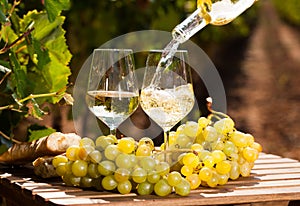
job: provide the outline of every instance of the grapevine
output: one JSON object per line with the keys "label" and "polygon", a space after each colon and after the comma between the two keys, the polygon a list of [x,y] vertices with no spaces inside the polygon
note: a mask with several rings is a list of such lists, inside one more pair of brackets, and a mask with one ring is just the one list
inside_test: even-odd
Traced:
{"label": "grapevine", "polygon": [[[213,112],[209,117],[200,117],[197,122],[189,121],[179,126],[176,131],[170,131],[169,146],[165,151],[163,145],[159,148],[155,148],[152,140],[148,137],[144,137],[137,142],[132,137],[126,137],[119,139],[112,135],[98,137],[94,140],[86,137],[82,138],[79,145],[70,146],[67,150],[65,156],[59,155],[54,158],[52,164],[56,169],[57,173],[67,185],[83,187],[93,187],[99,190],[106,190],[126,194],[131,192],[135,192],[140,195],[144,195],[155,194],[159,196],[166,196],[172,193],[182,196],[188,196],[191,190],[201,187],[215,187],[219,185],[224,185],[230,180],[235,180],[241,176],[245,177],[249,176],[254,163],[262,149],[261,145],[257,143],[252,135],[238,131],[235,127],[234,121],[228,116],[217,112]],[[213,122],[212,119],[218,119]]]}

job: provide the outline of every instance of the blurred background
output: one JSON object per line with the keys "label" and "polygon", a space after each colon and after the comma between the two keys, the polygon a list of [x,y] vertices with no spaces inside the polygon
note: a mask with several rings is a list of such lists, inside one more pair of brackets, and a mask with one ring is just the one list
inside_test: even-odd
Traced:
{"label": "blurred background", "polygon": [[[217,68],[224,83],[227,99],[227,113],[235,120],[237,129],[253,134],[257,142],[261,143],[265,152],[300,159],[300,127],[299,123],[300,113],[300,87],[298,81],[300,74],[300,0],[283,1],[279,0],[260,0],[242,15],[226,26],[208,26],[191,39],[205,51]],[[64,25],[68,45],[73,55],[70,66],[73,71],[69,82],[74,83],[79,70],[86,59],[94,49],[109,40],[126,33],[134,31],[152,29],[157,30],[170,31],[196,9],[196,0],[106,0],[102,1],[88,0],[72,0],[71,8],[63,14],[67,17]],[[44,118],[46,122],[53,124],[56,129],[65,132],[74,132],[70,107],[56,109],[50,118]],[[204,85],[200,82],[194,81],[194,89],[200,93],[197,97],[199,102],[203,103],[205,109],[205,99],[207,95]],[[30,9],[38,7],[36,1],[28,0],[25,5]],[[137,67],[145,63],[142,59],[136,61]],[[208,115],[204,108],[200,115]]]}

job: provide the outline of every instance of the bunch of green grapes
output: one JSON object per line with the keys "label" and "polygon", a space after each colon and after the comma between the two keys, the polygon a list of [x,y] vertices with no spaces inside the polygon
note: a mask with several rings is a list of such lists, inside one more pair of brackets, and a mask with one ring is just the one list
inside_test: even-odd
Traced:
{"label": "bunch of green grapes", "polygon": [[160,196],[165,196],[174,191],[178,194],[184,196],[189,194],[190,190],[190,183],[182,177],[180,173],[170,172],[170,165],[166,162],[164,158],[160,160],[153,155],[155,147],[152,140],[146,136],[137,142],[133,138],[127,137],[119,139],[111,135],[98,137],[95,141],[89,138],[82,138],[79,145],[70,146],[66,151],[66,155],[59,155],[54,158],[52,163],[55,168],[57,173],[68,186],[93,187],[100,190],[116,191],[122,194],[126,194],[134,191],[141,195],[145,195],[154,193]]}
{"label": "bunch of green grapes", "polygon": [[[178,161],[176,168],[190,183],[192,189],[197,189],[200,185],[214,187],[218,185],[223,185],[227,183],[229,179],[234,180],[241,176],[245,177],[249,176],[254,163],[262,149],[261,145],[255,141],[254,137],[250,134],[247,134],[237,130],[233,120],[227,116],[224,118],[220,118],[218,121],[212,122],[210,118],[200,117],[197,122],[189,121],[177,128],[176,132],[171,132],[169,138],[169,145],[168,150],[172,153],[172,161]],[[182,151],[180,152],[171,152],[172,151]]]}

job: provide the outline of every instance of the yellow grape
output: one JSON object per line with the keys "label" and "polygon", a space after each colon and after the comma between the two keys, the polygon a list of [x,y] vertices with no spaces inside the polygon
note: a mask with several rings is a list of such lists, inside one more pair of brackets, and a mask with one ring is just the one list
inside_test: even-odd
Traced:
{"label": "yellow grape", "polygon": [[198,124],[199,128],[204,128],[210,124],[210,120],[205,117],[200,117],[198,120]]}
{"label": "yellow grape", "polygon": [[183,133],[188,136],[192,138],[195,138],[197,134],[198,129],[198,125],[197,123],[192,121],[188,121],[188,123],[187,121],[183,130]]}
{"label": "yellow grape", "polygon": [[151,147],[145,144],[141,144],[143,145],[139,145],[136,151],[136,156],[150,156],[152,154],[152,150]]}
{"label": "yellow grape", "polygon": [[255,149],[259,152],[262,152],[262,148],[263,149],[261,145],[259,143],[255,142],[250,146]]}
{"label": "yellow grape", "polygon": [[229,173],[231,169],[231,166],[230,161],[226,160],[225,160],[223,161],[222,161],[216,164],[216,170],[218,173],[223,175]]}
{"label": "yellow grape", "polygon": [[226,159],[226,157],[225,153],[220,150],[215,150],[211,152],[211,156],[212,156],[215,163],[218,163]]}
{"label": "yellow grape", "polygon": [[236,131],[231,134],[231,138],[230,140],[238,147],[246,147],[248,144],[248,139],[246,135],[245,137],[245,134],[239,131]]}
{"label": "yellow grape", "polygon": [[192,174],[188,176],[186,176],[186,178],[189,182],[191,187],[191,189],[195,189],[199,187],[201,183],[201,180],[198,174]]}
{"label": "yellow grape", "polygon": [[244,148],[243,153],[242,151],[243,156],[245,159],[246,160],[249,162],[253,162],[257,159],[259,154],[257,150],[253,148],[249,147],[245,147],[247,148]]}
{"label": "yellow grape", "polygon": [[60,155],[58,155],[54,157],[52,161],[52,165],[56,168],[60,163],[64,163],[68,162],[68,158],[66,156]]}
{"label": "yellow grape", "polygon": [[193,145],[192,143],[191,150],[194,151],[198,153],[202,151],[203,150],[203,146],[202,145],[198,143],[194,143]]}
{"label": "yellow grape", "polygon": [[80,138],[79,145],[80,146],[82,146],[80,147],[88,145],[89,146],[95,147],[95,143],[94,140],[90,139],[92,138],[85,137],[81,139]]}
{"label": "yellow grape", "polygon": [[201,168],[199,172],[199,177],[202,181],[206,181],[206,182],[211,179],[213,174],[212,169],[204,166],[204,167]]}
{"label": "yellow grape", "polygon": [[194,168],[199,164],[199,158],[193,153],[187,153],[183,158],[182,160],[183,164],[191,167]]}
{"label": "yellow grape", "polygon": [[189,166],[185,165],[181,167],[181,174],[185,176],[189,176],[189,175],[193,174],[193,168]]}
{"label": "yellow grape", "polygon": [[120,139],[118,143],[118,145],[117,145],[119,150],[124,153],[129,154],[133,152],[135,148],[135,143],[131,138],[125,137],[121,139]]}
{"label": "yellow grape", "polygon": [[73,146],[68,147],[66,151],[66,156],[69,160],[74,161],[78,159],[79,157],[78,158],[79,149],[80,147],[76,145],[71,145]]}

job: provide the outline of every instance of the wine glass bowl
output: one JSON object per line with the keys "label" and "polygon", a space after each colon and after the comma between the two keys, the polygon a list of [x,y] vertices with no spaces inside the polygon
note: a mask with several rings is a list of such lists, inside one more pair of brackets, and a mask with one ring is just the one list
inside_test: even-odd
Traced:
{"label": "wine glass bowl", "polygon": [[133,51],[129,49],[95,49],[93,53],[90,72],[88,82],[88,87],[86,97],[86,102],[90,111],[100,120],[110,128],[110,133],[114,134],[117,127],[137,109],[139,102],[139,92],[136,79],[134,73]]}
{"label": "wine glass bowl", "polygon": [[[166,68],[162,69],[157,67],[161,58],[163,50],[151,50],[147,58],[146,66],[140,98],[140,102],[141,106],[147,115],[153,120],[167,133],[190,112],[194,105],[194,95],[190,68],[187,62],[188,58],[187,51],[183,50],[177,50],[173,57],[170,65]],[[167,140],[165,140],[165,144],[167,145]]]}

